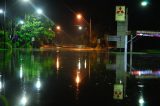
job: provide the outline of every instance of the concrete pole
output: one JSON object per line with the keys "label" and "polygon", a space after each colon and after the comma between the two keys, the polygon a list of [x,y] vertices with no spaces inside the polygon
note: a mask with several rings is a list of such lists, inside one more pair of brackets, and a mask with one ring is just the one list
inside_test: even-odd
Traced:
{"label": "concrete pole", "polygon": [[131,35],[130,46],[130,72],[132,69],[132,58],[133,46],[133,35]]}
{"label": "concrete pole", "polygon": [[130,53],[134,52],[133,51],[133,35],[131,35],[130,46]]}
{"label": "concrete pole", "polygon": [[127,49],[128,41],[128,35],[125,35],[125,48],[124,52],[127,53]]}

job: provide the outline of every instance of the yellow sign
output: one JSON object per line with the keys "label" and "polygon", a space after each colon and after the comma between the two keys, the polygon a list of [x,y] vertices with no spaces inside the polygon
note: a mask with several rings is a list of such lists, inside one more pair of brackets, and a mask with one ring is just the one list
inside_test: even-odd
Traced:
{"label": "yellow sign", "polygon": [[117,100],[122,100],[123,98],[123,85],[121,84],[114,84],[114,91],[113,98]]}
{"label": "yellow sign", "polygon": [[125,6],[116,6],[115,20],[118,21],[125,21]]}

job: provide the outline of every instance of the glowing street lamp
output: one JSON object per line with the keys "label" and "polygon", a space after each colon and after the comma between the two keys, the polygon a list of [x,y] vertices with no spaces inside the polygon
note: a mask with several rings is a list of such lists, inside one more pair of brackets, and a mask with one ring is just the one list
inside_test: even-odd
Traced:
{"label": "glowing street lamp", "polygon": [[19,24],[23,25],[25,23],[23,22],[25,21],[21,20],[20,19]]}
{"label": "glowing street lamp", "polygon": [[141,4],[141,6],[146,7],[148,5],[148,1],[142,1]]}
{"label": "glowing street lamp", "polygon": [[81,30],[84,28],[82,26],[78,26],[78,29]]}
{"label": "glowing street lamp", "polygon": [[39,9],[36,10],[38,14],[43,14],[43,10],[39,8]]}
{"label": "glowing street lamp", "polygon": [[24,2],[29,2],[31,0],[21,0]]}
{"label": "glowing street lamp", "polygon": [[56,26],[56,30],[59,31],[61,30],[61,28],[58,24],[58,26]]}
{"label": "glowing street lamp", "polygon": [[3,14],[4,12],[4,10],[2,9],[0,9],[0,14]]}
{"label": "glowing street lamp", "polygon": [[77,19],[80,20],[82,19],[82,15],[80,13],[76,15]]}

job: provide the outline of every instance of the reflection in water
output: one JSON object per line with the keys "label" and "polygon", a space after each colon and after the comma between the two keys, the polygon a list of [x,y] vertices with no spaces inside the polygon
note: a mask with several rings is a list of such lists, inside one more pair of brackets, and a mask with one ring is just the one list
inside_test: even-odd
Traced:
{"label": "reflection in water", "polygon": [[23,73],[22,62],[20,65],[20,69],[19,76],[21,80],[23,77]]}
{"label": "reflection in water", "polygon": [[140,95],[139,100],[139,104],[140,106],[144,106],[144,99],[142,95]]}
{"label": "reflection in water", "polygon": [[76,87],[76,97],[75,97],[77,101],[79,98],[79,92],[80,94],[79,85],[81,81],[80,73],[79,69],[76,73],[76,79],[75,77]]}
{"label": "reflection in water", "polygon": [[59,71],[60,65],[59,52],[60,51],[57,51],[56,60],[56,65],[57,71]]}
{"label": "reflection in water", "polygon": [[19,99],[20,101],[19,105],[20,103],[20,106],[26,106],[28,102],[28,99],[26,95],[26,94],[25,90],[22,94],[21,98]]}
{"label": "reflection in water", "polygon": [[79,85],[81,80],[80,75],[80,71],[77,71],[76,74],[75,82],[76,82],[77,91],[79,91]]}
{"label": "reflection in water", "polygon": [[23,97],[21,99],[21,105],[24,106],[27,104],[27,98],[24,94]]}
{"label": "reflection in water", "polygon": [[84,65],[85,70],[87,67],[87,60],[85,58]]}
{"label": "reflection in water", "polygon": [[2,79],[2,75],[0,75],[0,91],[1,93],[4,87],[3,80]]}
{"label": "reflection in water", "polygon": [[41,87],[41,83],[40,78],[37,78],[37,80],[35,84],[36,89],[39,91]]}
{"label": "reflection in water", "polygon": [[80,71],[81,67],[81,62],[79,57],[78,64],[78,68]]}
{"label": "reflection in water", "polygon": [[[127,65],[127,61],[126,54],[120,53],[114,54],[110,54],[103,52],[97,52],[93,51],[89,52],[73,51],[59,51],[54,50],[52,51],[42,51],[44,52],[34,51],[29,52],[23,51],[15,51],[14,56],[12,56],[11,60],[6,60],[7,62],[3,69],[1,66],[0,85],[0,92],[5,91],[4,95],[8,98],[8,100],[12,106],[44,106],[55,105],[59,106],[63,104],[68,105],[75,105],[75,100],[85,105],[89,105],[86,102],[101,105],[102,104],[108,105],[110,103],[114,106],[113,101],[115,104],[117,99],[124,102],[128,102],[128,104],[133,104],[129,102],[133,102],[137,101],[138,105],[142,106],[148,103],[145,93],[146,85],[145,85],[148,80],[143,84],[140,85],[136,76],[159,76],[160,72],[155,69],[147,70],[141,70],[141,66],[137,68],[138,64],[136,64],[134,58],[133,61],[128,61],[134,66]],[[118,96],[123,96],[122,99],[116,97],[114,101],[113,95]],[[143,87],[144,91],[140,93],[137,89],[142,89]],[[126,68],[132,69],[128,74]],[[7,86],[4,87],[4,82],[8,81],[7,82]],[[144,81],[144,77],[140,79],[142,83]],[[19,97],[18,102],[15,98]],[[118,86],[114,89],[115,84]],[[58,72],[58,80],[56,77]],[[151,90],[147,87],[148,91]],[[1,71],[5,69],[7,71]],[[63,70],[60,73],[59,70]],[[153,77],[149,77],[150,79]],[[13,105],[18,104],[20,105]]]}

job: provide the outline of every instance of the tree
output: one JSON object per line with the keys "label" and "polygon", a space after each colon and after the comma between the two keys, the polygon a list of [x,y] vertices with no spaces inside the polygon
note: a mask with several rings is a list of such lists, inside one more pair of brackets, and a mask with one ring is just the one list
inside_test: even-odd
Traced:
{"label": "tree", "polygon": [[34,46],[38,47],[46,43],[49,43],[49,41],[52,41],[55,36],[55,32],[50,29],[53,29],[54,23],[50,20],[47,18],[42,16],[30,15],[26,15],[24,22],[24,24],[18,24],[16,27],[16,33],[18,37],[16,46],[21,47],[27,47]]}

